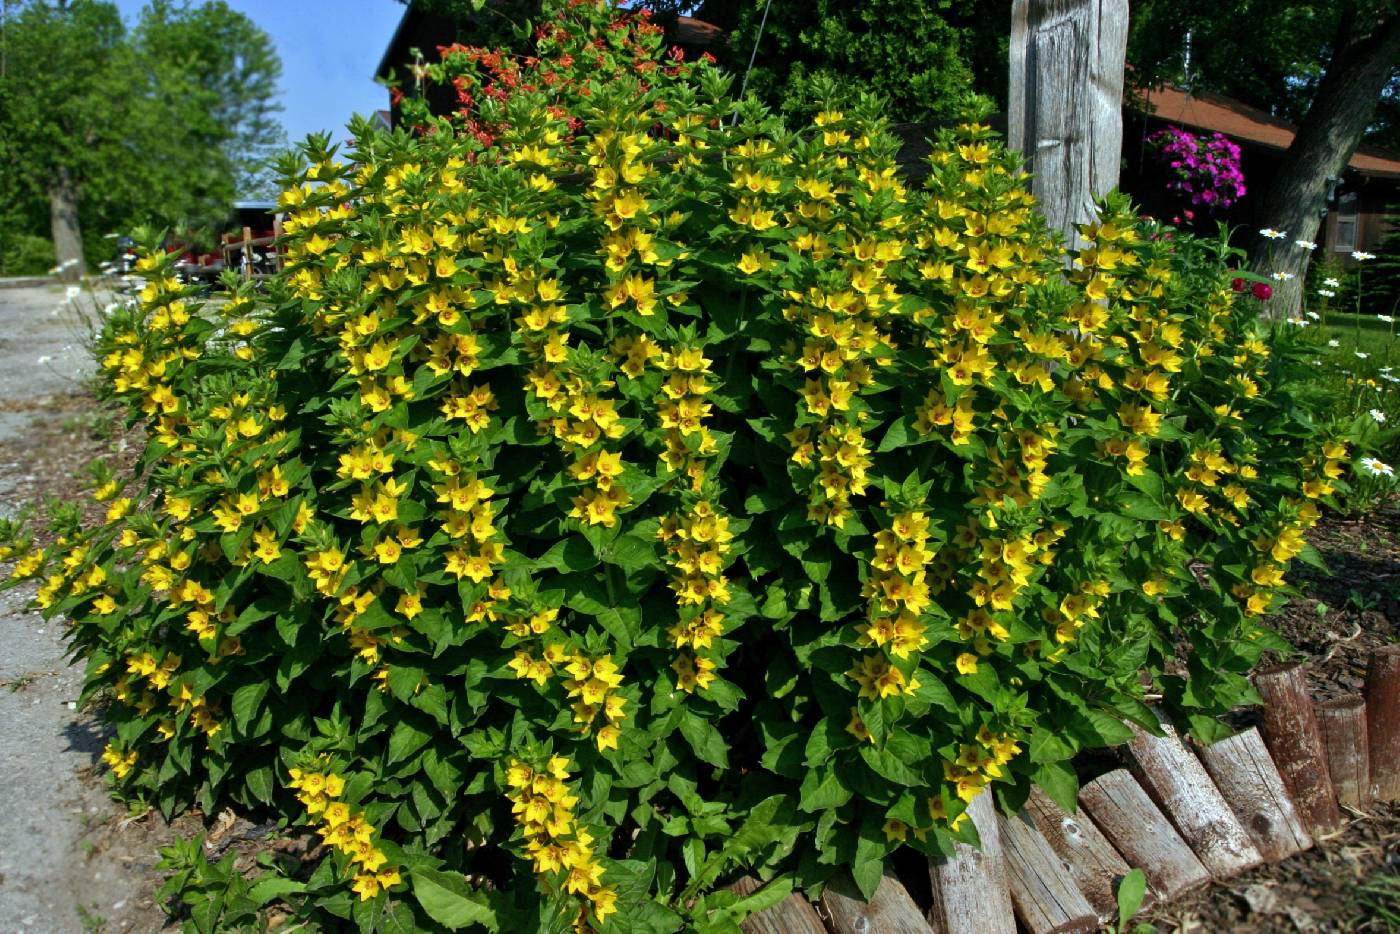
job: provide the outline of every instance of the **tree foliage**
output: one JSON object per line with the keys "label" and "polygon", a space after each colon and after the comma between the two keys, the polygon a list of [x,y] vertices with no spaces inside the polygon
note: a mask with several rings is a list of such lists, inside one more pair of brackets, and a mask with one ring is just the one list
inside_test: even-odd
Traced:
{"label": "tree foliage", "polygon": [[[1232,97],[1296,125],[1301,123],[1335,54],[1354,35],[1363,33],[1397,11],[1394,0],[1148,0],[1133,3],[1128,57],[1133,81],[1145,85],[1166,81]],[[1398,61],[1363,142],[1400,148],[1400,65]]]}
{"label": "tree foliage", "polygon": [[271,148],[282,141],[273,95],[281,67],[270,39],[255,24],[220,0],[187,7],[160,0],[147,6],[129,31],[114,4],[100,0],[71,0],[65,4],[31,0],[8,14],[2,36],[0,86],[0,190],[12,206],[12,218],[36,233],[46,230],[46,197],[57,172],[66,171],[74,180],[90,253],[105,232],[141,223],[187,226],[221,219],[235,194],[267,189],[265,165]]}

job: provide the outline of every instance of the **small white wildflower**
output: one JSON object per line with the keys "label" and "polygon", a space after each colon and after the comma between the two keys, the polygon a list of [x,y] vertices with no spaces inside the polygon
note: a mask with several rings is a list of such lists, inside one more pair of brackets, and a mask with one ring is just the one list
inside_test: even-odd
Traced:
{"label": "small white wildflower", "polygon": [[1394,368],[1391,366],[1384,366],[1379,368],[1379,372],[1384,373],[1389,373]]}
{"label": "small white wildflower", "polygon": [[1336,296],[1336,292],[1332,290],[1328,289],[1319,289],[1318,294],[1322,296],[1327,298],[1331,298]]}
{"label": "small white wildflower", "polygon": [[1288,319],[1290,324],[1301,327],[1310,326],[1310,322],[1300,316],[1295,316]]}
{"label": "small white wildflower", "polygon": [[1393,316],[1389,315],[1381,314],[1377,315],[1378,320],[1384,323],[1392,323],[1394,320]]}
{"label": "small white wildflower", "polygon": [[1351,254],[1352,259],[1361,262],[1376,258],[1374,254],[1362,251],[1353,251]]}
{"label": "small white wildflower", "polygon": [[1275,240],[1280,240],[1286,238],[1287,233],[1271,228],[1264,228],[1259,231],[1260,235],[1268,239]]}
{"label": "small white wildflower", "polygon": [[82,290],[81,286],[71,285],[66,288],[66,301],[71,302],[78,298],[82,294]]}
{"label": "small white wildflower", "polygon": [[1327,346],[1331,348],[1336,348],[1340,346],[1339,340],[1334,339],[1327,341]]}
{"label": "small white wildflower", "polygon": [[1369,358],[1370,354],[1367,352],[1358,351],[1354,351],[1355,356],[1359,359],[1365,360]]}
{"label": "small white wildflower", "polygon": [[1329,288],[1334,289],[1340,287],[1340,282],[1337,278],[1329,277],[1323,280],[1323,285]]}
{"label": "small white wildflower", "polygon": [[36,359],[36,364],[42,366],[51,362],[53,358],[51,355],[42,355]]}
{"label": "small white wildflower", "polygon": [[1294,241],[1295,246],[1310,251],[1317,249],[1317,244],[1312,241],[1299,239]]}
{"label": "small white wildflower", "polygon": [[1272,274],[1272,278],[1278,281],[1288,281],[1295,278],[1295,274],[1285,271],[1279,271]]}
{"label": "small white wildflower", "polygon": [[1378,409],[1370,409],[1368,415],[1379,424],[1384,424],[1387,420],[1384,412]]}
{"label": "small white wildflower", "polygon": [[1389,382],[1400,384],[1400,378],[1390,373],[1380,373],[1380,378]]}
{"label": "small white wildflower", "polygon": [[1359,461],[1359,465],[1363,473],[1372,476],[1383,476],[1389,478],[1394,478],[1394,469],[1389,465],[1373,457],[1364,457]]}
{"label": "small white wildflower", "polygon": [[1320,320],[1320,316],[1317,312],[1311,311],[1306,311],[1306,316],[1315,321]]}

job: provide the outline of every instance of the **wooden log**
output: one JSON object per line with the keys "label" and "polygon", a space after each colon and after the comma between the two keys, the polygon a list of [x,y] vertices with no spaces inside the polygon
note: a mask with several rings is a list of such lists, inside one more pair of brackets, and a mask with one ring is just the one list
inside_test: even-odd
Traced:
{"label": "wooden log", "polygon": [[944,859],[930,860],[930,874],[933,896],[933,909],[929,918],[934,927],[949,934],[1017,934],[996,814],[991,793],[983,793],[974,799],[967,811],[978,831],[981,843],[980,849],[956,842],[954,856]]}
{"label": "wooden log", "polygon": [[1071,874],[1027,815],[1023,812],[1011,817],[1001,816],[999,829],[1006,861],[1009,885],[1015,914],[1030,934],[1068,934],[1072,932],[1094,932],[1098,926],[1097,913],[1076,885]]}
{"label": "wooden log", "polygon": [[1371,652],[1365,686],[1369,753],[1371,797],[1377,800],[1387,801],[1400,799],[1400,646],[1388,646]]}
{"label": "wooden log", "polygon": [[1133,772],[1143,787],[1177,828],[1182,836],[1214,878],[1224,880],[1262,863],[1263,858],[1198,759],[1183,744],[1171,723],[1157,710],[1158,718],[1165,735],[1158,738],[1139,727],[1133,726],[1134,738],[1125,748]]}
{"label": "wooden log", "polygon": [[1143,869],[1159,901],[1171,899],[1210,882],[1212,876],[1177,831],[1126,769],[1118,769],[1088,783],[1080,789],[1079,802],[1106,837],[1131,866]]}
{"label": "wooden log", "polygon": [[1033,173],[1032,190],[1051,228],[1063,232],[1068,243],[1081,243],[1074,225],[1094,218],[1093,199],[1116,187],[1122,155],[1122,94],[1129,14],[1129,0],[1013,0],[1009,58],[1008,145],[1025,156],[1027,170]]}
{"label": "wooden log", "polygon": [[1311,847],[1314,843],[1285,788],[1283,780],[1255,727],[1200,749],[1201,758],[1216,786],[1250,834],[1252,840],[1264,859],[1270,862],[1279,861]]}
{"label": "wooden log", "polygon": [[[1033,788],[1024,810],[1056,855],[1102,922],[1115,921],[1118,915],[1116,893],[1118,883],[1131,868],[1083,811],[1070,816],[1038,788]],[[1149,889],[1141,906],[1145,910],[1156,900]]]}
{"label": "wooden log", "polygon": [[933,934],[933,930],[903,885],[891,874],[887,872],[870,903],[865,902],[854,883],[848,876],[839,875],[826,886],[821,899],[821,905],[830,921],[830,929],[837,934]]}
{"label": "wooden log", "polygon": [[[794,892],[778,904],[751,915],[740,925],[745,934],[827,934],[826,929],[812,904],[800,894]],[[763,883],[751,876],[744,876],[732,885],[731,889],[743,897],[751,894],[762,887]]]}
{"label": "wooden log", "polygon": [[1361,808],[1369,801],[1371,785],[1365,699],[1359,695],[1350,695],[1315,705],[1329,773],[1339,803],[1357,809]]}
{"label": "wooden log", "polygon": [[1288,791],[1309,832],[1315,837],[1326,836],[1340,829],[1341,817],[1327,767],[1314,707],[1307,688],[1305,670],[1300,664],[1293,663],[1264,669],[1255,674],[1255,685],[1263,700],[1263,737]]}

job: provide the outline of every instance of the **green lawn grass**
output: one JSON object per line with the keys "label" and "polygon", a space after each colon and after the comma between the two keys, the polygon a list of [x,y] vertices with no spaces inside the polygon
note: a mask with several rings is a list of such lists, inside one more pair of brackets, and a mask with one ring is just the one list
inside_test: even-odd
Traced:
{"label": "green lawn grass", "polygon": [[[1395,322],[1386,322],[1372,314],[1358,315],[1354,312],[1329,311],[1324,317],[1315,336],[1318,347],[1317,378],[1336,414],[1348,418],[1360,418],[1375,425],[1370,437],[1371,445],[1391,464],[1400,458],[1400,330]],[[1380,413],[1383,422],[1372,418],[1372,412]]]}

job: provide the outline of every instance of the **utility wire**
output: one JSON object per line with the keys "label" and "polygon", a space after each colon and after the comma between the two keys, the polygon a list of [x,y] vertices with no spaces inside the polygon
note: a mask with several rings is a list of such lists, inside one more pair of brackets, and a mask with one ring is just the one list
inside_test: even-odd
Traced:
{"label": "utility wire", "polygon": [[738,118],[738,105],[743,101],[749,76],[755,62],[757,53],[765,28],[772,0],[765,0],[764,7],[759,28],[748,65],[743,76],[739,93],[736,102],[736,106],[731,125],[736,125]]}

